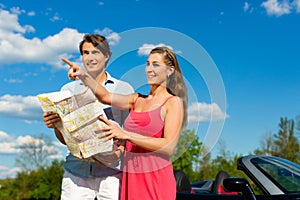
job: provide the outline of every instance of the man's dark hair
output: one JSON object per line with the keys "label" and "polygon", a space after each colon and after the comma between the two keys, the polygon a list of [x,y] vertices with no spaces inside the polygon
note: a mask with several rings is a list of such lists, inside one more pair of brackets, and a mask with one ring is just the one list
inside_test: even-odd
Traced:
{"label": "man's dark hair", "polygon": [[85,34],[82,41],[80,42],[79,47],[79,48],[81,55],[83,54],[82,49],[82,47],[85,42],[92,43],[94,47],[95,47],[101,51],[104,55],[110,57],[111,53],[109,45],[107,39],[103,36],[96,34]]}

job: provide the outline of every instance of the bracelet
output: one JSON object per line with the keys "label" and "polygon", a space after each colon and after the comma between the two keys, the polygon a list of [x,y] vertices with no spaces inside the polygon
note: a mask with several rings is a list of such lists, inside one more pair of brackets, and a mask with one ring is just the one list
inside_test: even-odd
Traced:
{"label": "bracelet", "polygon": [[122,156],[124,152],[120,149],[119,148],[115,150],[115,152],[120,151],[120,156]]}
{"label": "bracelet", "polygon": [[117,151],[120,151],[120,155],[119,156],[115,155],[117,156],[117,161],[120,161],[123,157],[123,151],[122,150],[118,148],[118,149],[115,150],[115,154]]}

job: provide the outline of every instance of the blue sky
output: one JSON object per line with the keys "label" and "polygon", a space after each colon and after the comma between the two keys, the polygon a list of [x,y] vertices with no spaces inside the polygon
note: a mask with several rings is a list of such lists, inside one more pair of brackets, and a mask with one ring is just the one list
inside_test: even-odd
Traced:
{"label": "blue sky", "polygon": [[70,1],[46,0],[37,2],[33,0],[0,1],[0,170],[0,178],[14,176],[19,169],[15,164],[15,158],[18,154],[18,145],[31,140],[33,136],[43,133],[50,135],[55,143],[52,147],[60,151],[56,158],[63,159],[67,149],[58,143],[52,131],[44,126],[41,118],[42,113],[36,98],[37,94],[59,90],[62,85],[68,82],[66,67],[59,59],[63,56],[80,63],[78,44],[84,33],[102,33],[109,39],[113,54],[108,70],[114,76],[130,82],[137,91],[146,92],[147,88],[143,71],[146,55],[150,48],[160,44],[167,45],[177,53],[188,87],[189,97],[189,128],[196,130],[200,138],[212,151],[213,155],[218,155],[221,145],[234,154],[246,154],[261,146],[260,142],[267,133],[277,133],[280,116],[293,119],[300,114],[300,62],[299,58],[300,46],[300,0],[285,1],[275,0],[251,1],[237,1],[231,2],[220,0],[199,1],[189,0],[184,1],[132,0],[111,0],[107,1],[91,0],[87,1],[79,0]]}

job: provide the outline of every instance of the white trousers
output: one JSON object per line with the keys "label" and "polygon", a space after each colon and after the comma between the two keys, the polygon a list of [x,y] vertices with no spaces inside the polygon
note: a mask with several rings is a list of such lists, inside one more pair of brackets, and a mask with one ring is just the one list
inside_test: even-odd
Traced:
{"label": "white trousers", "polygon": [[97,200],[118,200],[119,198],[120,183],[121,173],[112,176],[102,177],[84,178],[78,177],[73,175],[67,171],[65,171],[64,176],[62,181],[62,185],[61,200],[93,200],[97,197]]}

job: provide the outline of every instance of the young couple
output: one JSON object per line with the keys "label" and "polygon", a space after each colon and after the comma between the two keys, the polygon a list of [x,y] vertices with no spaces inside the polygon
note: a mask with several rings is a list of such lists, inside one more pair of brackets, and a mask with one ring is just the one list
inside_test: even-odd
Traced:
{"label": "young couple", "polygon": [[[62,182],[62,188],[61,199],[96,199],[132,200],[136,199],[151,200],[174,200],[176,196],[176,184],[170,159],[176,147],[181,131],[185,126],[187,117],[187,101],[186,90],[182,74],[176,56],[173,51],[166,47],[159,47],[152,49],[146,61],[145,70],[150,88],[149,94],[144,95],[135,93],[129,84],[111,77],[105,70],[111,54],[108,43],[105,37],[95,34],[86,34],[79,46],[85,71],[75,64],[64,58],[61,59],[70,66],[68,73],[69,78],[73,81],[63,86],[61,90],[69,90],[74,93],[78,93],[87,87],[91,89],[102,104],[107,117],[119,123],[119,125],[100,116],[99,118],[109,126],[96,131],[101,131],[102,137],[108,140],[112,138],[123,142],[114,153],[115,162],[119,162],[119,158],[124,155],[122,167],[111,167],[87,160],[77,158],[71,154],[67,155],[64,176]],[[65,144],[61,133],[55,128],[55,124],[61,120],[57,113],[44,112],[44,122],[48,128],[53,128],[58,139]],[[106,160],[111,162],[111,157]]]}

